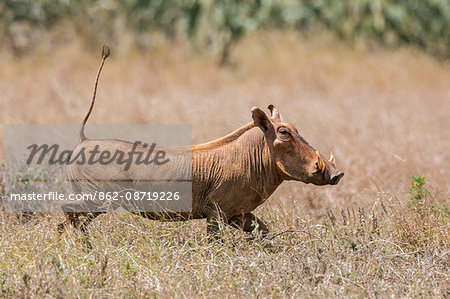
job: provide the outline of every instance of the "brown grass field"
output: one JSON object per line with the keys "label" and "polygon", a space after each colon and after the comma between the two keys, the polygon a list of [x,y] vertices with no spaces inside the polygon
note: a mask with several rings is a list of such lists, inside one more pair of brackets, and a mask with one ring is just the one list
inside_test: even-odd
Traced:
{"label": "brown grass field", "polygon": [[[389,297],[450,297],[450,226],[448,206],[450,202],[450,66],[414,50],[355,49],[327,38],[304,39],[294,34],[262,33],[245,39],[234,49],[234,67],[219,68],[213,60],[194,54],[183,44],[165,42],[144,53],[111,45],[113,53],[103,68],[96,105],[89,123],[187,123],[193,125],[193,143],[201,143],[220,137],[251,121],[250,108],[255,105],[265,109],[271,103],[277,106],[286,120],[295,123],[301,135],[313,146],[327,156],[331,149],[335,152],[337,167],[346,172],[339,185],[321,187],[286,181],[255,213],[266,221],[274,234],[285,232],[272,240],[273,248],[265,250],[259,242],[251,244],[244,241],[245,233],[229,228],[224,229],[224,245],[208,244],[205,221],[165,223],[146,220],[130,214],[110,214],[99,217],[90,227],[93,249],[89,251],[83,247],[80,234],[73,229],[58,240],[56,226],[64,217],[59,214],[34,216],[28,222],[16,215],[0,211],[0,297],[92,298],[103,297]],[[99,51],[89,50],[75,43],[53,50],[49,56],[39,53],[20,59],[7,60],[3,55],[0,70],[0,140],[3,145],[5,123],[80,123],[88,108],[95,74],[99,61]],[[411,176],[420,174],[426,178],[424,197],[415,204],[411,199]]]}

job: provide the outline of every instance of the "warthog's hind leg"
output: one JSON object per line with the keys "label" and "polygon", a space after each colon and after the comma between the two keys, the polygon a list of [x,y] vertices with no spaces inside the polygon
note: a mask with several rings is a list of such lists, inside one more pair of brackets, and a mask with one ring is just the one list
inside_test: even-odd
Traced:
{"label": "warthog's hind leg", "polygon": [[[66,219],[62,223],[58,224],[58,234],[62,235],[66,229],[68,225],[72,225],[75,228],[80,230],[83,234],[83,241],[86,246],[90,249],[92,248],[92,244],[91,244],[88,231],[88,227],[91,222],[98,216],[103,213],[99,212],[94,212],[90,213],[82,212],[65,212]],[[84,220],[85,221],[81,222],[80,217],[84,216]]]}
{"label": "warthog's hind leg", "polygon": [[80,224],[79,215],[81,213],[71,212],[65,212],[64,214],[66,218],[63,222],[59,223],[57,227],[58,232],[60,235],[63,234],[69,225],[72,225],[73,227],[78,229],[80,227],[79,222]]}

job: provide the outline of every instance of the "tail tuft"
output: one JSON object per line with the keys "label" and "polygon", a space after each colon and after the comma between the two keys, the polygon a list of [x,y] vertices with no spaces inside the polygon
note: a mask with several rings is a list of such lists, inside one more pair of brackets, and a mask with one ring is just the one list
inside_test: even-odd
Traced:
{"label": "tail tuft", "polygon": [[105,44],[104,46],[103,44],[102,54],[102,58],[105,57],[105,59],[109,57],[111,53],[110,48]]}

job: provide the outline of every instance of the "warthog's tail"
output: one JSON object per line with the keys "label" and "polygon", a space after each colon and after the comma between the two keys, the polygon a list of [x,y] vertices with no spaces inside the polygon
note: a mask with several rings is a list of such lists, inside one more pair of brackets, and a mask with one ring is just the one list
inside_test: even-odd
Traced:
{"label": "warthog's tail", "polygon": [[82,123],[82,125],[79,134],[79,143],[80,143],[88,138],[85,137],[84,131],[85,125],[93,109],[93,108],[95,101],[98,83],[101,71],[103,67],[105,60],[109,57],[111,52],[110,51],[109,47],[106,45],[104,45],[102,51],[102,59],[96,77],[91,104],[87,113]]}

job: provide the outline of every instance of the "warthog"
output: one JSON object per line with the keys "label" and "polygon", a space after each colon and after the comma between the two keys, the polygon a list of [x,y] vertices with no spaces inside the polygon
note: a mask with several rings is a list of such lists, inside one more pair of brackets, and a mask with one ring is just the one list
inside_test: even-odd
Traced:
{"label": "warthog", "polygon": [[[141,215],[150,219],[161,220],[174,220],[207,219],[207,231],[214,234],[218,232],[221,223],[225,223],[248,232],[257,230],[262,237],[267,237],[269,230],[265,223],[251,212],[264,203],[284,180],[294,180],[317,185],[336,185],[345,173],[336,169],[333,153],[328,161],[303,139],[293,125],[283,121],[277,108],[271,104],[268,108],[271,113],[269,117],[260,109],[254,106],[251,110],[253,121],[222,138],[192,147],[192,160],[184,165],[177,165],[172,169],[165,167],[161,168],[161,176],[166,178],[168,172],[179,172],[192,166],[192,212],[171,213],[140,212]],[[73,156],[83,148],[86,152],[91,150],[97,145],[104,149],[120,149],[125,152],[130,151],[134,144],[117,140],[88,140],[84,134],[84,126],[92,109],[95,98],[95,91],[90,109],[84,120],[80,134],[80,140],[73,152]],[[111,178],[125,180],[135,176],[145,179],[146,171],[155,172],[155,167],[147,170],[142,166],[138,169],[133,166],[125,172],[120,165],[109,165],[97,171],[108,174]],[[59,225],[61,231],[66,223],[71,223],[86,233],[87,224],[101,213],[79,213],[68,210],[65,222]],[[83,177],[90,180],[97,170],[74,163],[68,166],[71,179]],[[172,156],[181,154],[184,149],[173,149]],[[88,216],[80,226],[81,215]],[[104,55],[102,63],[107,56]]]}

